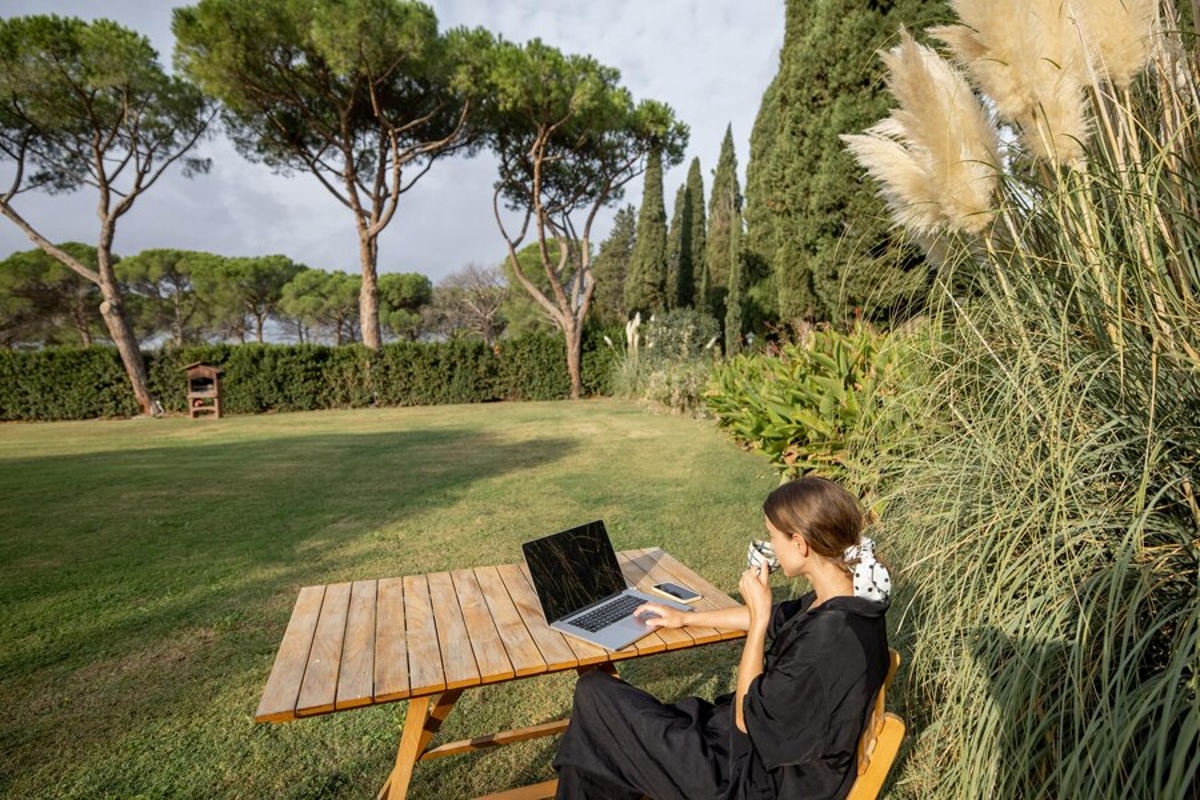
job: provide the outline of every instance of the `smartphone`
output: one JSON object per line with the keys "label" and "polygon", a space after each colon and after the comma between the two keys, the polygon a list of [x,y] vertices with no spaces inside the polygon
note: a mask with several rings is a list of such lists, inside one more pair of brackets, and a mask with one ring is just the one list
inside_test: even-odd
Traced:
{"label": "smartphone", "polygon": [[676,583],[668,582],[656,583],[651,587],[651,591],[655,593],[675,601],[683,603],[692,603],[701,598],[701,594],[688,587]]}

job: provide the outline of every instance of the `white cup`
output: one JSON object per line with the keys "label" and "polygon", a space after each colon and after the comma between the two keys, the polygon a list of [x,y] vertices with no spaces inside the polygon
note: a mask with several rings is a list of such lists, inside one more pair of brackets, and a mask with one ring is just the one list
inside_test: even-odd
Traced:
{"label": "white cup", "polygon": [[779,567],[779,563],[770,543],[762,540],[755,540],[750,543],[747,553],[747,563],[750,568],[755,569],[765,566],[769,574],[775,572]]}

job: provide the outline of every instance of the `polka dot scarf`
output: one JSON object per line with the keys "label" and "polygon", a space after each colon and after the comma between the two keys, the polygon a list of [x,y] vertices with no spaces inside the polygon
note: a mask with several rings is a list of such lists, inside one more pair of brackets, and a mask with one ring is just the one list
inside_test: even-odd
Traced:
{"label": "polka dot scarf", "polygon": [[876,543],[868,537],[862,537],[859,545],[848,547],[844,552],[844,561],[853,568],[853,583],[855,596],[879,602],[887,601],[891,588],[890,574],[885,566],[876,560],[874,552]]}

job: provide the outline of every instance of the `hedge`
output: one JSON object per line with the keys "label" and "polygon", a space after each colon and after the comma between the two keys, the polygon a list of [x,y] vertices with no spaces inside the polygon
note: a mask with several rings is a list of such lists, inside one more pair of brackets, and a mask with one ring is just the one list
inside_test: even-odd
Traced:
{"label": "hedge", "polygon": [[[570,389],[562,337],[546,334],[535,334],[500,342],[493,349],[478,341],[455,341],[442,343],[396,342],[375,353],[360,345],[347,346],[243,344],[200,345],[145,353],[151,390],[167,412],[186,412],[186,382],[182,368],[198,361],[222,368],[222,410],[232,414],[343,408],[489,402],[500,400],[543,400],[567,398]],[[139,412],[115,348],[108,347],[64,347],[30,351],[0,351],[0,420],[38,421],[133,416]],[[591,395],[610,393],[610,374],[618,352],[603,341],[605,330],[585,335],[583,363],[584,392]]]}

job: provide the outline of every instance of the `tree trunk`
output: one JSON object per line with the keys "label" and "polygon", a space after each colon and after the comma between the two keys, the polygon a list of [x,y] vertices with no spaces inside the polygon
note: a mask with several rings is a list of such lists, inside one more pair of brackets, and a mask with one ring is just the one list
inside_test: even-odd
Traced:
{"label": "tree trunk", "polygon": [[161,408],[149,389],[148,373],[137,341],[125,311],[121,290],[116,278],[111,256],[111,246],[114,230],[113,220],[103,218],[97,252],[97,277],[102,299],[100,310],[110,337],[116,346],[142,414],[156,416],[161,413]]}
{"label": "tree trunk", "polygon": [[106,271],[101,267],[101,292],[103,299],[100,310],[110,337],[116,346],[130,382],[142,415],[157,415],[160,410],[149,388],[148,375],[141,352],[126,315],[120,293],[114,282],[106,279]]}
{"label": "tree trunk", "polygon": [[184,338],[185,334],[184,330],[185,324],[180,293],[177,286],[172,302],[174,314],[174,336],[177,346],[182,347],[184,344]]}
{"label": "tree trunk", "polygon": [[93,340],[88,317],[86,310],[83,306],[85,299],[81,298],[72,299],[71,306],[71,313],[72,321],[81,338],[82,346],[89,347],[93,345]]}
{"label": "tree trunk", "polygon": [[[120,288],[112,265],[111,248],[114,231],[114,220],[101,212],[101,228],[97,251],[97,269],[93,272],[44,238],[4,201],[0,205],[0,212],[15,223],[42,250],[89,281],[98,285],[101,293],[100,313],[112,340],[116,346],[142,414],[155,415],[161,413],[161,408],[150,391],[147,371],[140,349],[124,310]],[[90,341],[90,334],[85,334],[85,341]]]}
{"label": "tree trunk", "polygon": [[382,345],[379,320],[379,303],[377,277],[377,239],[360,226],[360,255],[362,275],[362,283],[359,302],[360,321],[363,344],[375,351],[380,350]]}
{"label": "tree trunk", "polygon": [[578,400],[582,395],[582,379],[581,375],[582,349],[582,325],[572,317],[568,317],[564,322],[563,330],[567,354],[567,365],[571,383],[571,400]]}

